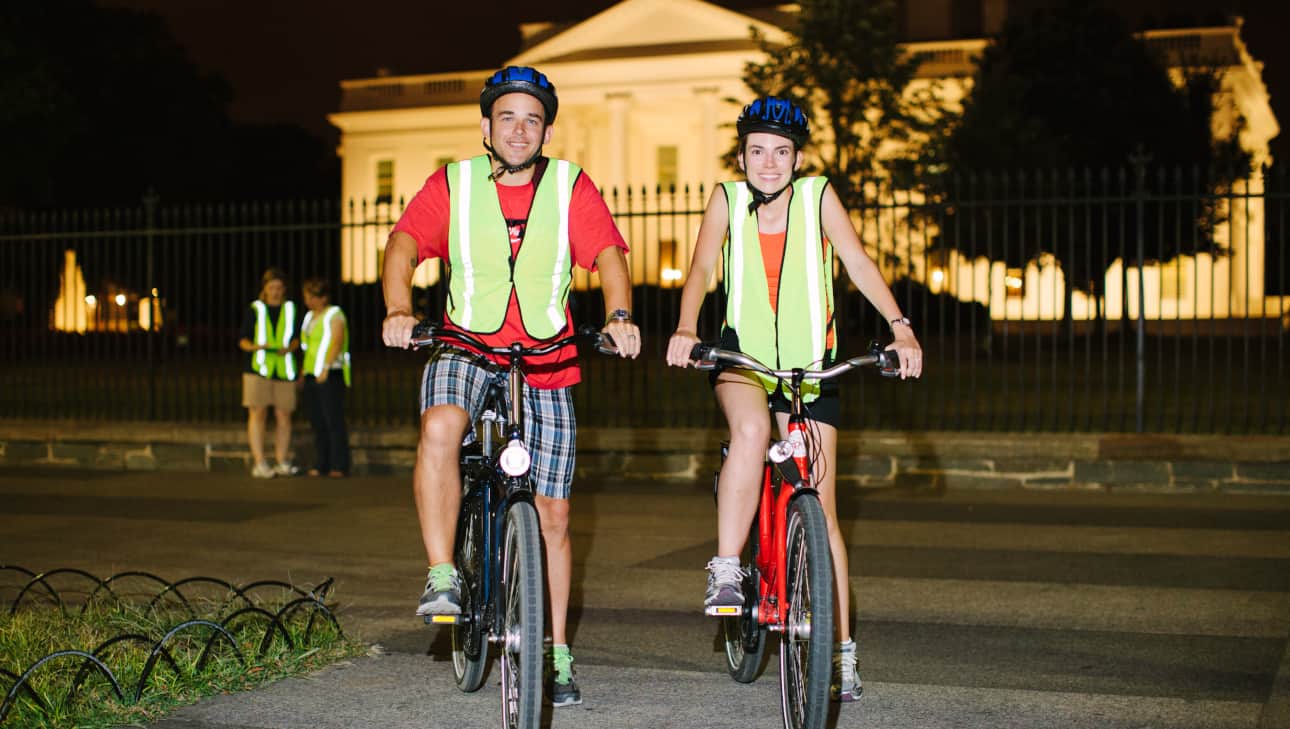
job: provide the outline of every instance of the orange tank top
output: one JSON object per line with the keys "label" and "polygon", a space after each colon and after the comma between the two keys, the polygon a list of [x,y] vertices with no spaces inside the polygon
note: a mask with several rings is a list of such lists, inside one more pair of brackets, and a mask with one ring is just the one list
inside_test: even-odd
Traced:
{"label": "orange tank top", "polygon": [[[772,311],[777,313],[778,295],[778,288],[785,250],[786,230],[775,233],[758,232],[762,256],[767,282],[770,304]],[[825,347],[833,349],[834,331],[830,326]],[[826,261],[826,269],[831,275],[832,269],[829,261]],[[829,321],[832,317],[832,310],[825,314]]]}

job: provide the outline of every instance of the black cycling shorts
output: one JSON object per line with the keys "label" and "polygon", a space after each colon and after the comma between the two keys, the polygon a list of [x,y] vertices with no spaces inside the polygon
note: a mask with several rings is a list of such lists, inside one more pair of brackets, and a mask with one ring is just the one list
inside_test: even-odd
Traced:
{"label": "black cycling shorts", "polygon": [[[840,389],[837,380],[826,380],[821,382],[820,395],[813,401],[803,403],[803,413],[808,419],[838,428],[841,420]],[[773,413],[791,413],[791,403],[786,387],[781,382],[776,391],[768,395],[769,408]],[[728,328],[723,328],[719,348],[731,351],[740,351],[737,333]],[[709,373],[709,384],[715,387],[718,375],[729,366],[719,366]],[[825,367],[831,365],[832,361],[826,358]]]}

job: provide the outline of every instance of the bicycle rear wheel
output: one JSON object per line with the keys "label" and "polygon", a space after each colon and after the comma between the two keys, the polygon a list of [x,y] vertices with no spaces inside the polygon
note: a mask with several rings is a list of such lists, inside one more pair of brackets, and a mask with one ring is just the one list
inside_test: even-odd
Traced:
{"label": "bicycle rear wheel", "polygon": [[755,680],[761,668],[764,655],[766,628],[759,623],[756,612],[759,602],[759,574],[756,567],[756,562],[759,551],[759,536],[758,523],[755,518],[741,560],[746,573],[742,586],[744,601],[743,611],[740,616],[721,618],[721,624],[728,672],[736,682],[749,683]]}
{"label": "bicycle rear wheel", "polygon": [[786,729],[819,729],[824,726],[828,711],[834,631],[834,578],[825,517],[817,496],[808,492],[790,501],[787,517],[787,557],[788,615],[785,630],[781,633],[780,664],[783,722]]}
{"label": "bicycle rear wheel", "polygon": [[[454,558],[462,580],[462,621],[451,627],[453,672],[457,687],[464,692],[474,692],[482,686],[488,655],[487,645],[484,639],[482,592],[481,586],[482,562],[486,557],[488,548],[484,541],[483,519],[483,502],[476,498],[467,497],[461,507],[458,521]],[[468,476],[462,478],[468,481]]]}
{"label": "bicycle rear wheel", "polygon": [[508,509],[503,532],[501,585],[503,600],[501,605],[503,645],[501,662],[504,726],[510,729],[536,729],[540,723],[542,687],[542,633],[544,624],[543,605],[543,576],[538,516],[532,504],[518,501]]}

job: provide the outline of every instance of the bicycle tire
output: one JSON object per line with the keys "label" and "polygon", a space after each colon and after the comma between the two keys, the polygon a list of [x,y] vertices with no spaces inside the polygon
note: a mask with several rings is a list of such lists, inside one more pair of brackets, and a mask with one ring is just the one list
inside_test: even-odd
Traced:
{"label": "bicycle tire", "polygon": [[501,586],[503,599],[501,606],[501,626],[503,639],[501,657],[503,725],[509,729],[537,729],[541,717],[544,610],[544,580],[538,517],[532,503],[516,502],[508,509],[503,530]]}
{"label": "bicycle tire", "polygon": [[[482,560],[487,558],[488,545],[484,544],[483,504],[479,499],[468,497],[462,504],[458,520],[454,558],[462,579],[462,616],[466,618],[466,622],[452,625],[451,631],[453,672],[457,687],[466,694],[476,691],[483,685],[488,656],[488,648],[484,636],[481,575],[482,571]],[[469,485],[469,476],[463,475],[463,480]]]}
{"label": "bicycle tire", "polygon": [[742,588],[744,596],[744,611],[739,617],[725,617],[721,619],[722,633],[728,672],[735,681],[741,683],[752,683],[762,670],[767,629],[757,620],[756,611],[759,601],[759,574],[756,567],[757,556],[759,552],[759,537],[758,522],[755,518],[741,559],[745,572]]}
{"label": "bicycle tire", "polygon": [[790,503],[787,516],[787,549],[788,621],[780,639],[780,668],[783,721],[786,729],[820,729],[825,726],[829,707],[829,686],[831,678],[834,625],[834,577],[826,523],[822,507],[813,492],[797,496]]}

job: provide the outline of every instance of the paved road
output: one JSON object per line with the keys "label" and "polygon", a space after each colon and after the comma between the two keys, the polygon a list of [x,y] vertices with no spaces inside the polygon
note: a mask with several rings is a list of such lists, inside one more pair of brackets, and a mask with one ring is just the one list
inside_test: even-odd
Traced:
{"label": "paved road", "polygon": [[[834,716],[836,727],[1290,728],[1290,497],[886,490],[854,493],[840,505],[849,540],[865,698]],[[220,697],[183,710],[159,725],[165,729],[247,729],[251,727],[493,727],[497,712],[496,670],[478,694],[462,695],[452,686],[445,639],[410,616],[424,569],[405,478],[258,481],[229,475],[0,470],[0,562],[42,570],[71,565],[102,575],[142,568],[172,579],[201,574],[241,581],[270,578],[309,583],[334,575],[343,627],[376,647],[368,657],[249,694]],[[708,486],[636,481],[585,485],[575,495],[576,606],[573,643],[586,704],[551,716],[552,729],[607,727],[776,727],[779,683],[773,666],[752,686],[736,685],[721,670],[714,623],[698,614],[703,564],[714,549],[712,502]]]}

